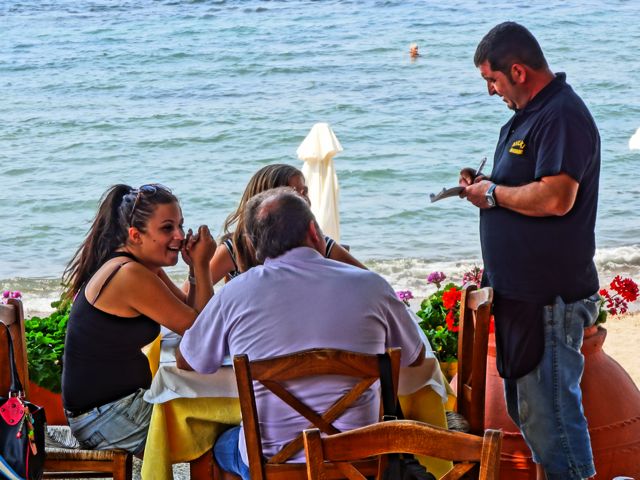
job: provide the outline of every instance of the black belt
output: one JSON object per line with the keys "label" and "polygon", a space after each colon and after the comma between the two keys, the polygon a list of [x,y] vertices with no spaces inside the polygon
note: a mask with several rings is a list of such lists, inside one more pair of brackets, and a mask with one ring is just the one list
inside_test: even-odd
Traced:
{"label": "black belt", "polygon": [[65,414],[67,418],[76,418],[80,416],[93,410],[96,407],[91,407],[91,408],[79,410],[70,410],[64,409]]}

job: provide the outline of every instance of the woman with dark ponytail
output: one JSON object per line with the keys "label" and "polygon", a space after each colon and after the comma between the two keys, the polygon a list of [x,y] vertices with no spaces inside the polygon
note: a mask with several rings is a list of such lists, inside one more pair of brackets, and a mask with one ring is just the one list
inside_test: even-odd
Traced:
{"label": "woman with dark ponytail", "polygon": [[[142,399],[151,382],[149,363],[140,349],[158,337],[161,324],[181,335],[193,322],[213,294],[209,263],[217,246],[206,226],[201,226],[196,234],[184,233],[182,213],[177,199],[168,188],[158,184],[144,185],[138,188],[120,184],[113,186],[106,192],[87,236],[65,271],[66,296],[74,299],[69,319],[65,344],[62,385],[65,412],[73,433],[84,448],[93,449],[121,448],[138,455],[143,453],[152,407]],[[189,296],[185,295],[169,278],[162,268],[177,264],[180,254],[189,267]]]}

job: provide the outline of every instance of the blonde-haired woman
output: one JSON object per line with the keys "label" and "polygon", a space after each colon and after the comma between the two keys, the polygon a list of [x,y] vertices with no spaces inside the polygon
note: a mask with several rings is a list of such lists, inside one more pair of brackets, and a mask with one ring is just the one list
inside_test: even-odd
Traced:
{"label": "blonde-haired woman", "polygon": [[[298,168],[285,164],[272,164],[262,168],[253,175],[248,184],[235,211],[226,218],[224,225],[224,232],[220,242],[222,248],[218,248],[210,263],[210,269],[212,280],[214,284],[223,278],[229,280],[252,267],[258,264],[250,245],[246,238],[242,217],[242,213],[246,204],[250,198],[257,194],[273,188],[287,186],[292,188],[309,202],[308,191],[303,174]],[[360,268],[366,268],[343,247],[329,237],[325,237],[327,245],[325,256],[331,259],[356,266]]]}

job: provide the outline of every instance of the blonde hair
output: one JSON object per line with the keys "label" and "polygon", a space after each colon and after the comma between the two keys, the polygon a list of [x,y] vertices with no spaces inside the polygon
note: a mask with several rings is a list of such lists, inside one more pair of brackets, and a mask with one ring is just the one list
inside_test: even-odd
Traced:
{"label": "blonde hair", "polygon": [[244,191],[237,208],[233,213],[228,216],[224,223],[222,241],[231,238],[236,252],[236,260],[240,271],[245,271],[259,263],[255,257],[255,253],[249,242],[247,241],[244,223],[243,212],[248,201],[255,195],[274,188],[288,186],[292,178],[303,175],[301,171],[295,167],[285,164],[272,164],[264,167],[257,171],[250,179]]}

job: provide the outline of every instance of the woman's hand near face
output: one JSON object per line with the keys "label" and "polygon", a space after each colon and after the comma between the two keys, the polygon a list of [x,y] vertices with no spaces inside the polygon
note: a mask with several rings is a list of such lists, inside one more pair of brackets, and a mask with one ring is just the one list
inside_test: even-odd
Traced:
{"label": "woman's hand near face", "polygon": [[194,241],[193,238],[193,233],[192,229],[189,229],[186,235],[181,248],[181,255],[185,263],[189,266],[191,271],[193,267],[193,260],[190,254],[190,251]]}
{"label": "woman's hand near face", "polygon": [[216,243],[206,225],[201,225],[196,234],[189,237],[188,241],[185,242],[185,249],[192,262],[191,268],[193,268],[195,280],[195,284],[190,285],[189,294],[187,301],[199,312],[204,308],[213,294],[213,285],[211,281],[211,276],[209,268],[209,263],[215,252],[217,247]]}
{"label": "woman's hand near face", "polygon": [[216,251],[217,245],[207,226],[201,224],[196,235],[192,235],[186,245],[187,252],[193,263],[194,268],[197,266],[207,269],[210,261]]}

